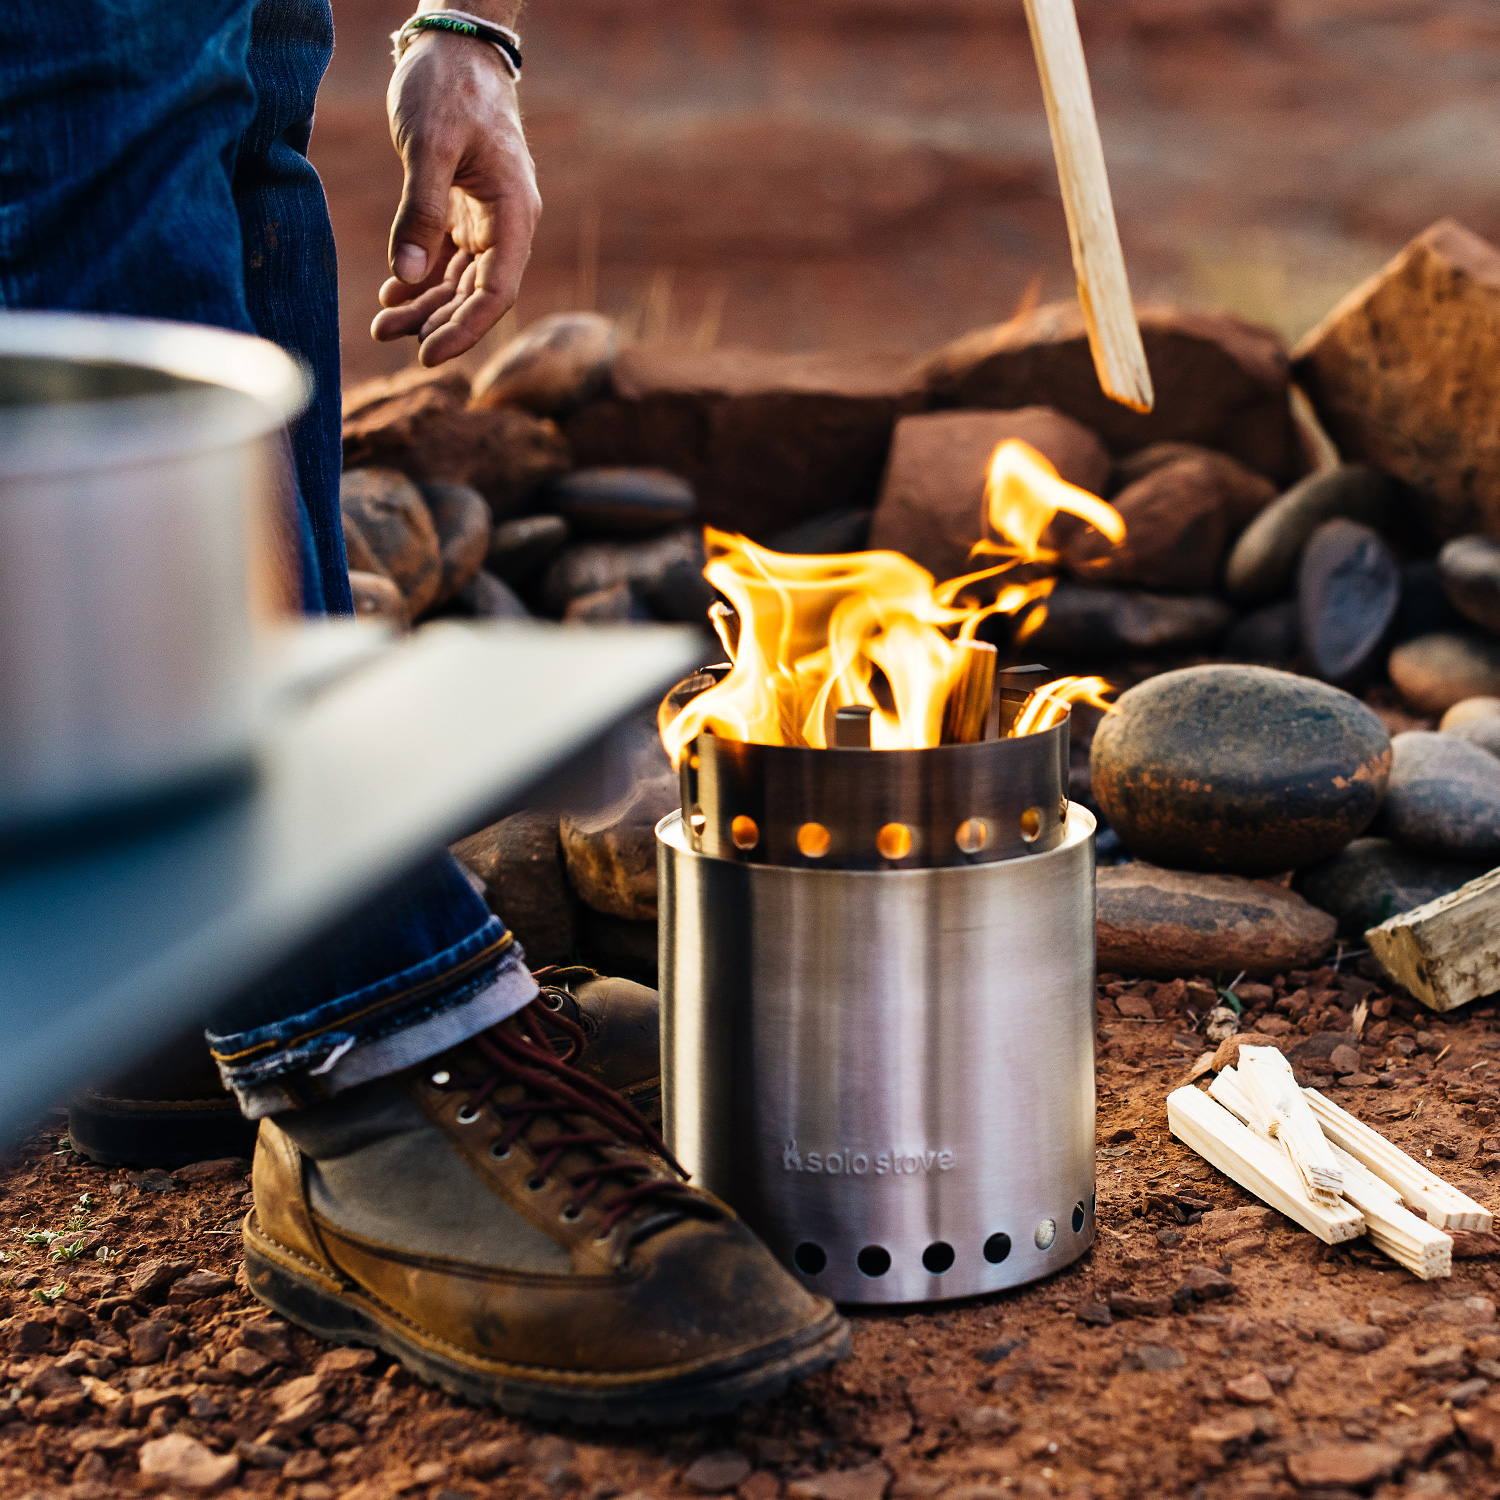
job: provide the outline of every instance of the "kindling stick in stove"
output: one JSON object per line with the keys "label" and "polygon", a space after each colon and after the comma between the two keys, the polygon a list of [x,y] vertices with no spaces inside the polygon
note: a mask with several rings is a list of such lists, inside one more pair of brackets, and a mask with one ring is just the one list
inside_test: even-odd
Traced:
{"label": "kindling stick in stove", "polygon": [[945,707],[942,740],[943,744],[974,743],[985,738],[993,700],[998,654],[995,645],[973,640],[967,642],[966,662],[959,680],[950,691]]}
{"label": "kindling stick in stove", "polygon": [[1100,384],[1108,397],[1139,411],[1149,411],[1155,403],[1152,382],[1132,302],[1073,0],[1025,0],[1025,9],[1040,73],[1068,225],[1079,293]]}

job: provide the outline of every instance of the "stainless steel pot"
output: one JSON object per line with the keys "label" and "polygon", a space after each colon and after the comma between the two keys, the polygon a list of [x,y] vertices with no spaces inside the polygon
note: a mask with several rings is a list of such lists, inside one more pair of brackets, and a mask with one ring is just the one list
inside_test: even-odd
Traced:
{"label": "stainless steel pot", "polygon": [[666,1139],[697,1182],[725,1198],[807,1286],[843,1302],[914,1302],[989,1293],[1052,1273],[1084,1253],[1094,1238],[1094,819],[1066,798],[1067,724],[1032,736],[916,751],[809,750],[697,741],[683,764],[684,810],[657,826]]}
{"label": "stainless steel pot", "polygon": [[291,483],[284,424],[305,406],[309,382],[295,362],[271,343],[244,335],[182,324],[56,313],[0,312],[0,837],[224,775],[249,761],[258,727],[252,617],[271,603],[279,561],[272,538]]}

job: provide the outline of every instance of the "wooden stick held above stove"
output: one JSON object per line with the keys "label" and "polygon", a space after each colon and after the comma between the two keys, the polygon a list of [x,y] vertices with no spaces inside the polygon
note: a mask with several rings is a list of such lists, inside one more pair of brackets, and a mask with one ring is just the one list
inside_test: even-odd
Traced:
{"label": "wooden stick held above stove", "polygon": [[1133,307],[1073,0],[1024,0],[1027,17],[1041,78],[1070,237],[1078,289],[1100,385],[1109,398],[1144,413],[1154,406],[1153,386]]}

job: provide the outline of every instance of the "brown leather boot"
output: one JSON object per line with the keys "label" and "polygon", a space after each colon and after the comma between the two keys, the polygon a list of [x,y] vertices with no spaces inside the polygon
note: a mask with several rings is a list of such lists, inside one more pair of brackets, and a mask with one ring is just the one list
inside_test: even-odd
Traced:
{"label": "brown leather boot", "polygon": [[[602,976],[586,966],[572,965],[533,971],[540,986],[540,1004],[548,1011],[567,1019],[582,1032],[584,1042],[573,1064],[619,1094],[653,1127],[661,1126],[659,992],[629,979]],[[543,1026],[557,1042],[568,1034],[543,1019]]]}
{"label": "brown leather boot", "polygon": [[556,1055],[548,1037],[561,1027],[579,1047],[583,1036],[569,1019],[534,1002],[516,1017],[404,1075],[361,1087],[326,1104],[262,1122],[254,1169],[255,1207],[244,1226],[246,1273],[254,1293],[281,1314],[329,1340],[375,1345],[452,1393],[535,1418],[611,1424],[669,1424],[721,1414],[748,1400],[767,1398],[847,1353],[848,1328],[830,1303],[803,1290],[723,1203],[684,1184],[655,1133],[612,1092]]}
{"label": "brown leather boot", "polygon": [[[257,1128],[243,1117],[234,1098],[224,1090],[201,1030],[196,1028],[109,1083],[82,1089],[68,1102],[71,1144],[83,1155],[101,1164],[175,1168],[200,1160],[251,1156]],[[628,980],[604,977],[581,965],[537,971],[543,1005],[583,1030],[584,1044],[573,1064],[621,1094],[654,1126],[659,1126],[661,1085],[657,991]],[[566,1033],[552,1025],[548,1034],[561,1042]]]}

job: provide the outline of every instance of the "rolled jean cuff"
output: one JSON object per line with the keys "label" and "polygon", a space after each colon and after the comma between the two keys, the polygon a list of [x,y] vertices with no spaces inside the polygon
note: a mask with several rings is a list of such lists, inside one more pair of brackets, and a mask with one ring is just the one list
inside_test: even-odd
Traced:
{"label": "rolled jean cuff", "polygon": [[366,1081],[404,1070],[512,1016],[538,994],[538,985],[524,965],[522,950],[497,918],[491,917],[475,934],[410,970],[303,1014],[252,1031],[207,1037],[225,1087],[234,1093],[245,1115],[252,1119],[314,1104]]}

